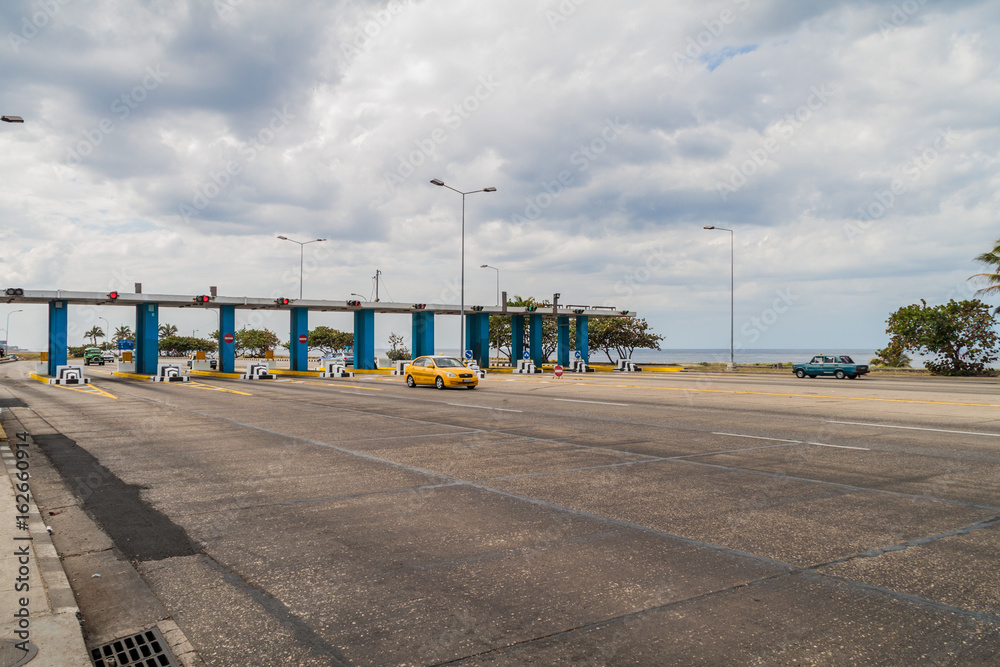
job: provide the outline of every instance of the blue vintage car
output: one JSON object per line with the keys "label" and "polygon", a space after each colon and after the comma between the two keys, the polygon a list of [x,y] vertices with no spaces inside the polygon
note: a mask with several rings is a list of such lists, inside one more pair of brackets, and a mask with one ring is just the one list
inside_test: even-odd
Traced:
{"label": "blue vintage car", "polygon": [[869,372],[869,365],[855,363],[851,357],[846,355],[816,355],[807,363],[793,365],[793,371],[797,378],[814,377],[827,375],[841,379],[845,378],[854,379]]}

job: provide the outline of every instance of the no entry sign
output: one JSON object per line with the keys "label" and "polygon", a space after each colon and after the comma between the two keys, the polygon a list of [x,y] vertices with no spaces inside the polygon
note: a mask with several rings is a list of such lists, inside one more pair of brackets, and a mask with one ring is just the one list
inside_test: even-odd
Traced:
{"label": "no entry sign", "polygon": [[562,376],[564,371],[563,367],[560,365],[556,365],[554,368],[554,374],[557,378]]}
{"label": "no entry sign", "polygon": [[299,343],[303,344],[307,343],[308,338],[306,334],[301,334],[298,338]]}
{"label": "no entry sign", "polygon": [[234,335],[230,333],[228,333],[223,336],[223,339],[224,343],[233,343],[234,341]]}

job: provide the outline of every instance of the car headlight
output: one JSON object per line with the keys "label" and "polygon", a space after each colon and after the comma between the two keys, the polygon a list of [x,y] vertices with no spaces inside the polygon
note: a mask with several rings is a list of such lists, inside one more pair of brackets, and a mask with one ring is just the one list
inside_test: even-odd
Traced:
{"label": "car headlight", "polygon": [[445,375],[448,377],[453,378],[457,377],[455,373],[449,372],[445,372]]}

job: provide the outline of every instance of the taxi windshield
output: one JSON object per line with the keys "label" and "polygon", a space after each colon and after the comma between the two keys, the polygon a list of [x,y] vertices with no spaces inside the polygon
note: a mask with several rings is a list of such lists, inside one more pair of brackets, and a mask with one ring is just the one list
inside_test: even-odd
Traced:
{"label": "taxi windshield", "polygon": [[464,364],[459,360],[455,358],[435,358],[433,360],[437,367],[451,368],[452,367],[464,367]]}

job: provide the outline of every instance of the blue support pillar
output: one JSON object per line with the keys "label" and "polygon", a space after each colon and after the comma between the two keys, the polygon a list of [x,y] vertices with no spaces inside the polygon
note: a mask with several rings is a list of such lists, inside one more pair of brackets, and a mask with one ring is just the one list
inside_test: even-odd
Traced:
{"label": "blue support pillar", "polygon": [[543,347],[543,315],[536,313],[529,315],[529,345],[531,357],[538,369],[540,369],[545,361],[545,357]]}
{"label": "blue support pillar", "polygon": [[146,303],[136,305],[136,347],[135,354],[136,374],[156,375],[159,355],[158,303]]}
{"label": "blue support pillar", "polygon": [[308,308],[294,307],[290,311],[290,371],[308,371]]}
{"label": "blue support pillar", "polygon": [[523,358],[524,346],[524,315],[511,315],[511,348],[512,352],[511,357],[512,366],[516,366],[518,361]]}
{"label": "blue support pillar", "polygon": [[[220,308],[219,347],[219,357],[218,370],[227,373],[235,373],[235,306],[231,305],[222,305]],[[232,342],[225,342],[226,335],[232,336]]]}
{"label": "blue support pillar", "polygon": [[467,315],[466,334],[466,349],[472,350],[474,359],[481,368],[489,368],[489,313],[473,313]]}
{"label": "blue support pillar", "polygon": [[557,363],[562,366],[568,366],[570,359],[570,329],[568,316],[559,316],[557,319]]}
{"label": "blue support pillar", "polygon": [[375,346],[374,311],[369,309],[363,309],[354,311],[354,369],[374,369]]}
{"label": "blue support pillar", "polygon": [[67,365],[68,321],[68,302],[63,300],[49,301],[48,362],[48,375],[55,377],[57,365]]}
{"label": "blue support pillar", "polygon": [[412,352],[412,358],[434,354],[434,312],[421,310],[412,312],[412,326],[411,330]]}
{"label": "blue support pillar", "polygon": [[581,358],[584,362],[589,364],[589,353],[588,316],[576,316],[576,350],[581,353]]}

